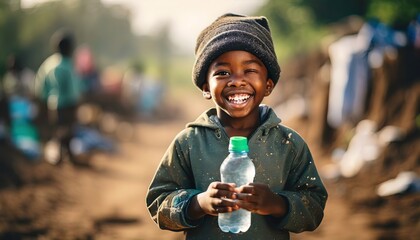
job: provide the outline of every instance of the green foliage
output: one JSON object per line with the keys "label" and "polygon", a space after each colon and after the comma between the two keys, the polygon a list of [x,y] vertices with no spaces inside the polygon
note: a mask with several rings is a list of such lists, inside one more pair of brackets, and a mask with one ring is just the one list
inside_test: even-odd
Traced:
{"label": "green foliage", "polygon": [[279,56],[280,61],[303,51],[307,51],[317,45],[322,37],[328,34],[327,28],[330,24],[352,15],[356,15],[362,17],[362,19],[375,18],[388,25],[402,28],[406,27],[408,22],[414,18],[416,14],[420,14],[420,0],[342,0],[338,1],[334,0],[284,0],[280,1],[274,0],[269,0],[265,6],[259,10],[258,14],[264,15],[269,18],[276,46],[276,50]]}
{"label": "green foliage", "polygon": [[45,58],[53,52],[52,46],[50,44],[50,38],[54,32],[61,28],[66,28],[74,32],[76,39],[78,45],[86,45],[90,47],[94,55],[98,65],[102,66],[138,57],[140,44],[139,37],[132,33],[129,18],[129,11],[119,6],[114,6],[108,7],[102,4],[100,0],[64,0],[48,2],[34,7],[30,9],[21,9],[15,4],[11,3],[16,1],[4,2],[0,5],[0,47],[6,51],[0,51],[0,71],[1,77],[4,73],[4,68],[5,60],[9,54],[18,54],[25,58],[24,64],[35,70],[36,70]]}
{"label": "green foliage", "polygon": [[265,6],[260,9],[258,13],[265,16],[269,19],[272,33],[273,36],[277,54],[280,61],[285,59],[300,52],[307,51],[319,42],[325,33],[325,30],[322,25],[317,22],[313,13],[309,8],[301,5],[302,1],[287,0],[283,1],[275,1],[273,0],[268,2]]}
{"label": "green foliage", "polygon": [[370,18],[375,18],[389,25],[398,27],[406,25],[409,22],[417,15],[415,14],[420,14],[420,0],[371,0],[365,17]]}
{"label": "green foliage", "polygon": [[17,37],[19,26],[20,21],[20,17],[19,11],[15,10],[13,5],[7,1],[1,2],[0,7],[0,50],[0,74],[4,73],[6,69],[5,63],[6,65],[7,58],[10,54],[18,52],[19,46]]}
{"label": "green foliage", "polygon": [[335,22],[340,20],[347,16],[352,15],[365,16],[367,7],[370,1],[368,0],[314,0],[301,0],[299,5],[305,8],[310,9],[314,16],[314,20],[321,24],[327,24]]}

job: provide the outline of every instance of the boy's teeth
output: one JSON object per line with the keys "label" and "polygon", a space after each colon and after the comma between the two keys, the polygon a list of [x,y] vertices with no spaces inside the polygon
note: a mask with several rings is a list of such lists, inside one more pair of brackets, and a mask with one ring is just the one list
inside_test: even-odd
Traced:
{"label": "boy's teeth", "polygon": [[237,104],[243,103],[247,101],[250,97],[250,95],[246,94],[238,94],[230,96],[228,98],[229,102],[230,101]]}

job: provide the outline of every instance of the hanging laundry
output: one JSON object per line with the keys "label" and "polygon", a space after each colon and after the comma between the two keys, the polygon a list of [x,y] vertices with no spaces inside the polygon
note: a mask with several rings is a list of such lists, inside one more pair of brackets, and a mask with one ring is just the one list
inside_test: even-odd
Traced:
{"label": "hanging laundry", "polygon": [[383,60],[384,52],[397,47],[403,47],[406,43],[406,37],[403,33],[394,31],[385,25],[377,21],[373,20],[365,23],[357,34],[343,37],[329,46],[329,53],[331,64],[331,77],[327,118],[328,124],[334,128],[338,128],[342,123],[349,122],[356,123],[362,119],[365,109],[365,104],[370,76],[370,68],[375,67],[381,67]]}

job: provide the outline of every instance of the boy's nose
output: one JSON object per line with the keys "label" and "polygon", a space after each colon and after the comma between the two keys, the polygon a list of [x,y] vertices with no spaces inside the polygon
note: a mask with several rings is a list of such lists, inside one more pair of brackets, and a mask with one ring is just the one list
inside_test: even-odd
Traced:
{"label": "boy's nose", "polygon": [[243,74],[232,74],[229,83],[228,81],[228,86],[233,86],[238,87],[243,86],[247,83],[246,82],[245,78]]}

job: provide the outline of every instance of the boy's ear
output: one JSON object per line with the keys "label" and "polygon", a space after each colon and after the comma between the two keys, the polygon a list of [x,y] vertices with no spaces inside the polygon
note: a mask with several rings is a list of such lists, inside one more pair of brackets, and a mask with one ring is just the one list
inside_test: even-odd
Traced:
{"label": "boy's ear", "polygon": [[271,80],[273,79],[267,79],[266,89],[265,96],[269,96],[273,90],[275,85],[273,81]]}
{"label": "boy's ear", "polygon": [[206,99],[210,99],[212,98],[210,92],[209,87],[207,83],[204,83],[202,86],[202,93],[204,98]]}

